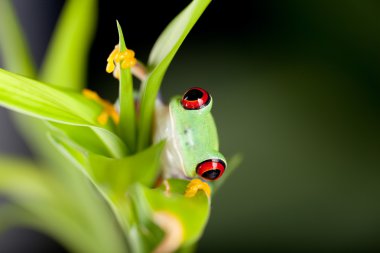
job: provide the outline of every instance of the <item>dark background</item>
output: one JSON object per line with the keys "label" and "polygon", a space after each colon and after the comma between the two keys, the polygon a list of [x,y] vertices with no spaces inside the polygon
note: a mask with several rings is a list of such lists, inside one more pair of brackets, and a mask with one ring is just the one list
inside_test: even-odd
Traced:
{"label": "dark background", "polygon": [[[367,0],[315,1],[290,0],[234,1],[214,0],[186,40],[170,67],[162,87],[164,97],[180,94],[188,87],[197,85],[206,88],[214,97],[214,115],[218,126],[222,150],[227,157],[237,153],[243,154],[244,162],[216,196],[213,203],[211,219],[199,246],[199,252],[311,252],[374,252],[380,250],[380,63],[380,2]],[[135,50],[138,58],[145,61],[154,42],[167,23],[187,5],[189,1],[109,1],[100,1],[100,14],[96,38],[91,51],[88,86],[105,93],[111,99],[116,95],[117,83],[104,71],[106,58],[117,41],[115,19],[119,20],[124,30],[127,46]],[[28,0],[17,0],[18,9],[37,60],[41,60],[56,17],[64,1]],[[11,231],[0,239],[0,251],[28,241],[28,252],[37,252],[55,245],[42,235],[29,231]],[[30,154],[11,125],[4,110],[0,110],[0,152],[4,154]]]}

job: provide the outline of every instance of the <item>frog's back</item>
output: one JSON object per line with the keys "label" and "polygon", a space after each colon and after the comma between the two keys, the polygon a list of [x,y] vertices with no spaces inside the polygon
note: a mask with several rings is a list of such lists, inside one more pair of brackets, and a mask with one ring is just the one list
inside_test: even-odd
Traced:
{"label": "frog's back", "polygon": [[[222,166],[224,171],[225,164],[223,155],[219,153],[219,147],[217,129],[211,113],[212,103],[211,96],[203,106],[193,108],[191,102],[197,100],[189,100],[191,104],[184,105],[184,98],[178,97],[174,97],[170,102],[168,107],[161,104],[156,107],[156,113],[154,137],[156,142],[161,139],[166,139],[166,144],[163,156],[163,161],[164,177],[189,178],[194,178],[197,174],[197,170],[202,163],[208,162],[213,164],[207,164],[210,170],[214,170],[213,166]],[[207,178],[205,179],[213,180],[217,178]],[[217,177],[223,173],[219,171]]]}

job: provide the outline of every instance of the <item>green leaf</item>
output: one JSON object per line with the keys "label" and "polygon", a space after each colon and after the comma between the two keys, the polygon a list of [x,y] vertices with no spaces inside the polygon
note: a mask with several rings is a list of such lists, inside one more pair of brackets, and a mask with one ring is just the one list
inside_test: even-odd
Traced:
{"label": "green leaf", "polygon": [[102,107],[94,102],[77,93],[65,91],[61,90],[31,79],[9,72],[0,69],[0,104],[1,104],[11,109],[40,118],[63,123],[75,125],[96,126],[100,127],[96,120],[98,115],[102,112]]}
{"label": "green leaf", "polygon": [[0,51],[3,56],[4,64],[8,70],[25,75],[31,77],[35,77],[35,68],[30,51],[20,25],[11,4],[9,0],[0,0]]}
{"label": "green leaf", "polygon": [[[66,138],[52,135],[52,139],[54,143],[61,151],[71,161],[89,178],[106,199],[112,208],[123,230],[128,241],[135,252],[151,252],[151,250],[145,250],[148,245],[157,245],[154,243],[162,239],[160,229],[150,220],[142,224],[137,220],[142,214],[142,208],[139,215],[134,215],[132,210],[133,206],[129,198],[129,190],[131,186],[137,183],[151,187],[155,184],[160,172],[160,158],[164,145],[163,141],[147,149],[132,156],[125,157],[121,159],[113,159],[91,153],[84,150],[74,144]],[[143,230],[140,226],[144,226]],[[136,230],[133,228],[137,226]]]}
{"label": "green leaf", "polygon": [[108,148],[100,137],[90,128],[57,123],[53,122],[48,122],[49,129],[55,133],[55,134],[59,134],[64,136],[70,140],[75,143],[83,149],[96,154],[103,155],[109,157],[113,157]]}
{"label": "green leaf", "polygon": [[70,125],[87,126],[92,128],[105,143],[109,149],[110,153],[115,157],[121,157],[125,155],[127,151],[125,146],[121,140],[112,132],[113,127],[110,119],[107,125],[103,127],[97,122],[97,118],[103,109],[99,104],[86,98],[80,94],[74,92],[70,92],[55,88],[31,79],[26,78],[0,69],[0,104],[10,109],[39,118]]}
{"label": "green leaf", "polygon": [[123,239],[114,223],[107,207],[104,203],[93,191],[91,187],[83,180],[75,187],[71,184],[63,184],[61,179],[55,177],[42,168],[38,168],[33,164],[26,161],[5,159],[0,159],[0,194],[8,199],[13,205],[0,205],[0,224],[2,224],[2,229],[20,225],[30,227],[51,235],[73,252],[127,252],[126,246]]}
{"label": "green leaf", "polygon": [[61,87],[73,90],[80,90],[86,85],[87,59],[88,54],[93,37],[96,25],[97,4],[97,0],[67,0],[55,30],[43,64],[40,77],[42,81]]}
{"label": "green leaf", "polygon": [[153,219],[153,213],[150,207],[148,202],[145,198],[141,198],[143,195],[142,191],[142,187],[137,183],[132,189],[129,194],[131,199],[130,204],[133,207],[132,212],[135,218],[133,223],[130,226],[138,232],[138,242],[135,247],[137,248],[139,252],[154,252],[160,242],[164,239],[165,233],[155,222]]}
{"label": "green leaf", "polygon": [[110,157],[117,158],[121,158],[129,154],[130,154],[130,152],[121,139],[116,135],[112,132],[105,129],[104,128],[92,127],[92,129],[94,132],[102,141],[107,148],[110,155]]}
{"label": "green leaf", "polygon": [[70,160],[100,189],[111,199],[115,196],[119,196],[123,197],[131,185],[138,182],[143,184],[149,187],[153,186],[160,172],[160,157],[165,143],[161,142],[137,154],[119,159],[110,158],[92,153],[79,147],[69,140],[56,135],[51,135],[53,142],[61,151]]}
{"label": "green leaf", "polygon": [[[119,93],[120,111],[120,115],[119,132],[121,137],[125,142],[131,151],[134,152],[136,143],[136,125],[135,110],[133,90],[133,81],[131,72],[130,68],[124,69],[120,68]],[[119,36],[119,44],[120,52],[123,52],[127,50],[124,39],[123,33],[119,23],[117,21],[117,25]]]}
{"label": "green leaf", "polygon": [[155,100],[165,73],[174,56],[185,38],[210,2],[210,0],[195,0],[183,10],[167,27],[159,37],[153,48],[149,58],[149,66],[150,72],[148,77],[142,87],[143,87],[140,100],[141,100],[141,106],[138,137],[138,150],[142,150],[148,146],[150,141],[153,112],[154,110]]}
{"label": "green leaf", "polygon": [[125,157],[120,159],[113,159],[102,156],[91,154],[88,155],[89,165],[93,170],[94,176],[98,182],[109,187],[113,194],[118,195],[124,195],[132,184],[138,182],[149,187],[153,187],[160,173],[160,157],[164,146],[164,142],[161,142],[153,146],[152,146],[147,149],[132,156]]}
{"label": "green leaf", "polygon": [[[77,89],[85,84],[87,53],[95,25],[97,0],[89,0],[74,1],[66,1],[50,46],[48,56],[48,60],[43,68],[43,78],[54,84]],[[36,75],[31,56],[28,49],[27,43],[9,0],[0,1],[0,49],[4,56],[4,64],[6,68],[15,72],[31,77],[35,77]],[[34,119],[24,115],[14,114],[13,116],[24,137],[32,148],[34,153],[47,162],[60,164],[59,169],[57,165],[53,167],[58,170],[64,167],[60,156],[51,145],[46,138],[46,133],[48,129],[42,120]],[[86,129],[89,133],[94,131]],[[51,75],[45,71],[51,71]],[[59,74],[55,76],[55,72]],[[71,55],[75,57],[68,57]]]}
{"label": "green leaf", "polygon": [[[137,207],[137,213],[141,213],[145,212],[145,215],[151,215],[151,217],[146,216],[145,219],[149,219],[153,221],[158,218],[155,215],[165,214],[174,219],[174,221],[168,220],[167,223],[175,222],[175,221],[179,222],[180,228],[178,232],[182,231],[180,246],[189,246],[194,244],[199,239],[203,232],[208,220],[210,212],[210,204],[209,200],[203,191],[198,192],[196,196],[191,198],[184,197],[184,195],[188,182],[190,181],[177,179],[169,179],[167,185],[156,189],[151,189],[137,184],[130,193]],[[148,212],[143,210],[148,206],[150,209]],[[169,191],[165,188],[169,186]],[[145,201],[147,203],[140,203]]]}

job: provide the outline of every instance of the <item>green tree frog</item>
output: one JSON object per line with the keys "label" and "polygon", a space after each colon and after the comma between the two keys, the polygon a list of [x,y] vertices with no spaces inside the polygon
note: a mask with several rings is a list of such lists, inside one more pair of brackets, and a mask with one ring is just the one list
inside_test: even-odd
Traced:
{"label": "green tree frog", "polygon": [[[219,144],[216,126],[213,118],[211,114],[211,110],[213,102],[212,98],[206,90],[198,87],[193,87],[186,91],[183,97],[177,96],[172,98],[168,106],[164,105],[159,99],[156,103],[154,130],[154,143],[166,138],[166,143],[162,158],[163,178],[177,178],[188,179],[201,178],[195,181],[190,185],[195,189],[203,188],[198,185],[206,184],[202,181],[214,181],[221,177],[226,168],[226,161],[223,155],[219,151]],[[196,189],[193,193],[186,192],[190,196],[196,194]]]}
{"label": "green tree frog", "polygon": [[[214,181],[222,176],[226,168],[226,161],[223,155],[219,151],[219,144],[216,126],[213,118],[211,114],[211,110],[213,102],[209,93],[204,89],[197,87],[193,87],[186,91],[182,97],[178,96],[171,99],[169,105],[165,105],[159,98],[156,100],[155,117],[153,129],[153,141],[156,143],[164,139],[166,143],[162,159],[162,179],[176,178],[192,180],[189,184],[185,195],[192,198],[200,188],[209,196],[211,191],[209,186],[205,181]],[[117,44],[108,58],[106,71],[110,73],[113,72],[115,78],[119,79],[120,73],[120,68],[131,68],[132,73],[138,78],[143,81],[146,77],[146,70],[134,57],[134,53],[131,49],[121,53]]]}

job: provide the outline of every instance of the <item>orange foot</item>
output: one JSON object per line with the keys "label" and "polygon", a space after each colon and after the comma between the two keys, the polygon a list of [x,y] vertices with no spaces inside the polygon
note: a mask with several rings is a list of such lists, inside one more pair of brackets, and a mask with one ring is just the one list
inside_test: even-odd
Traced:
{"label": "orange foot", "polygon": [[195,196],[199,190],[203,190],[207,196],[208,197],[210,198],[211,192],[210,186],[205,182],[204,182],[199,179],[194,179],[190,181],[190,182],[187,186],[187,188],[185,192],[185,196],[190,198]]}

